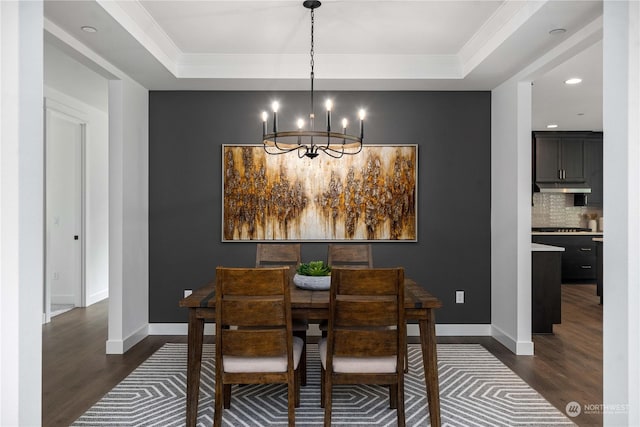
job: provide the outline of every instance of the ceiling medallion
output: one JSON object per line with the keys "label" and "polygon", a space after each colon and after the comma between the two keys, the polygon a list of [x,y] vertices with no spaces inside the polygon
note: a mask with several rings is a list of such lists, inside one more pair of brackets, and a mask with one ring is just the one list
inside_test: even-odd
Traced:
{"label": "ceiling medallion", "polygon": [[314,125],[315,116],[314,111],[314,10],[321,6],[321,2],[316,0],[308,0],[303,2],[303,6],[310,10],[311,19],[310,82],[310,110],[308,124],[301,118],[297,118],[297,130],[278,130],[278,115],[279,105],[277,101],[272,103],[273,117],[271,131],[269,132],[268,115],[266,111],[262,113],[263,131],[263,147],[268,154],[275,155],[283,154],[295,151],[299,158],[307,157],[312,159],[323,153],[331,157],[340,158],[346,155],[358,154],[362,149],[365,112],[362,108],[359,112],[359,135],[351,135],[347,133],[348,122],[346,118],[341,119],[342,132],[332,131],[331,116],[333,105],[331,100],[326,100],[326,130],[315,130]]}

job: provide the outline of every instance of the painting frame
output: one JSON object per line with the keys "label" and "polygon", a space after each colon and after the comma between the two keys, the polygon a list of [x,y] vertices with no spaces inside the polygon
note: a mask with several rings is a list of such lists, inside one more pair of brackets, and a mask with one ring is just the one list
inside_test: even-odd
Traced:
{"label": "painting frame", "polygon": [[400,242],[414,243],[418,241],[418,144],[365,144],[361,153],[337,159],[326,156],[313,159],[297,156],[295,152],[281,155],[268,155],[261,144],[222,144],[222,199],[221,242],[228,242]]}

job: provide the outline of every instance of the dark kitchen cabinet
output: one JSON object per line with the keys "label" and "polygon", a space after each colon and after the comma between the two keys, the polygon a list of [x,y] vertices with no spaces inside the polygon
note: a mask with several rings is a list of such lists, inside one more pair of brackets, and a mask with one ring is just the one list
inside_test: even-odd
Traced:
{"label": "dark kitchen cabinet", "polygon": [[535,243],[564,247],[566,251],[562,253],[562,259],[561,274],[563,283],[595,283],[597,270],[595,244],[592,240],[594,235],[563,235],[559,236],[539,235],[533,235],[531,240]]}
{"label": "dark kitchen cabinet", "polygon": [[553,324],[557,324],[561,323],[561,264],[562,252],[556,252],[532,251],[532,326],[531,324],[532,333],[553,333]]}
{"label": "dark kitchen cabinet", "polygon": [[603,206],[603,140],[602,133],[598,133],[594,132],[593,138],[585,139],[584,144],[585,172],[585,178],[591,189],[591,193],[587,195],[587,206]]}
{"label": "dark kitchen cabinet", "polygon": [[534,132],[535,160],[535,178],[537,182],[585,182],[584,155],[584,139],[576,134],[566,135],[565,133],[553,132]]}

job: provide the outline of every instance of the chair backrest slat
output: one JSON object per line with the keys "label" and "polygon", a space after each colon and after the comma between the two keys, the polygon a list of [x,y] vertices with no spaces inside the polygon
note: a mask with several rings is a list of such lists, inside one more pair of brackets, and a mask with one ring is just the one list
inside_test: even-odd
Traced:
{"label": "chair backrest slat", "polygon": [[366,330],[357,330],[353,329],[349,330],[342,330],[336,329],[334,332],[334,356],[363,357],[380,357],[397,355],[398,349],[398,330],[394,329]]}
{"label": "chair backrest slat", "polygon": [[[364,300],[360,298],[356,299],[341,295],[335,299],[336,309],[334,324],[334,328],[347,327],[361,327],[365,326],[374,327],[380,327],[397,325],[398,309],[397,311],[395,296],[380,296],[374,295],[369,298]],[[375,312],[375,316],[370,315]]]}
{"label": "chair backrest slat", "polygon": [[261,296],[278,295],[282,294],[281,284],[279,282],[280,276],[284,271],[285,277],[288,273],[286,268],[281,267],[279,268],[261,269],[243,268],[226,268],[222,269],[217,279],[221,281],[224,294],[228,296],[233,295]]}
{"label": "chair backrest slat", "polygon": [[396,295],[396,282],[398,272],[394,269],[376,269],[373,274],[367,269],[356,270],[351,270],[347,275],[340,276],[340,295]]}
{"label": "chair backrest slat", "polygon": [[285,329],[246,329],[234,330],[222,329],[222,355],[227,356],[250,357],[268,357],[283,356],[287,354],[287,334]]}
{"label": "chair backrest slat", "polygon": [[277,326],[286,327],[286,322],[284,302],[284,298],[268,296],[260,299],[244,296],[242,297],[231,297],[228,299],[223,299],[222,306],[224,313],[224,318],[225,326],[253,327],[256,326]]}
{"label": "chair backrest slat", "polygon": [[300,263],[300,244],[262,244],[260,243],[256,245],[256,267],[261,267],[269,265],[274,266],[286,266],[298,264]]}
{"label": "chair backrest slat", "polygon": [[328,263],[331,267],[360,268],[373,268],[372,246],[369,244],[328,244]]}
{"label": "chair backrest slat", "polygon": [[255,268],[269,267],[282,267],[287,266],[290,268],[289,273],[289,279],[291,280],[295,274],[297,268],[301,262],[301,244],[285,244],[263,243],[258,243],[256,246],[256,259]]}

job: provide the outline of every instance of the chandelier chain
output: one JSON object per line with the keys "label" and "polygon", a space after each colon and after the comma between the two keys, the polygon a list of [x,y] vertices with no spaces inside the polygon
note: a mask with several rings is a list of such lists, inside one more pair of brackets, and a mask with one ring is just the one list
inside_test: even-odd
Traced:
{"label": "chandelier chain", "polygon": [[313,76],[314,64],[314,11],[312,8],[311,13],[311,42],[310,59],[311,73]]}
{"label": "chandelier chain", "polygon": [[314,113],[314,52],[314,9],[312,8],[310,12],[311,16],[311,38],[310,61],[310,69],[311,67],[310,77],[311,91],[310,95],[311,108],[310,113],[311,111],[310,117],[311,125],[313,125]]}

